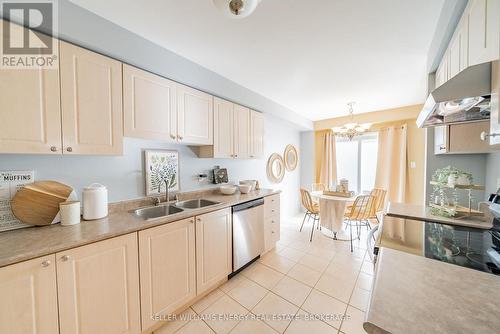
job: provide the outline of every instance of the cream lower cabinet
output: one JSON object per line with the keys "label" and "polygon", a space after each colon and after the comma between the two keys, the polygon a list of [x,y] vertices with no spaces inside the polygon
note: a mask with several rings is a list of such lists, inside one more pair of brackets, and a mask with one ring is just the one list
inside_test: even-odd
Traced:
{"label": "cream lower cabinet", "polygon": [[177,109],[176,98],[177,93],[176,86],[178,85],[174,82],[151,73],[136,68],[128,65],[124,64],[123,69],[124,130],[125,137],[134,137],[175,142],[177,139]]}
{"label": "cream lower cabinet", "polygon": [[60,334],[125,334],[140,333],[139,275],[138,258],[137,233],[126,235],[87,245],[56,254],[57,262],[57,280],[59,307]]}
{"label": "cream lower cabinet", "polygon": [[142,327],[146,331],[160,321],[154,317],[169,315],[196,297],[195,235],[194,217],[187,219],[148,229],[139,232],[139,251],[141,286],[141,297]]}
{"label": "cream lower cabinet", "polygon": [[118,61],[65,42],[60,43],[60,70],[63,148],[65,154],[117,155],[122,153],[123,147],[122,100],[122,64]]}
{"label": "cream lower cabinet", "polygon": [[199,295],[209,290],[222,280],[226,279],[232,270],[232,221],[231,208],[225,209],[201,215],[196,217],[196,260],[197,294]]}
{"label": "cream lower cabinet", "polygon": [[264,198],[264,252],[267,252],[274,248],[276,244],[280,239],[280,194],[276,194]]}
{"label": "cream lower cabinet", "polygon": [[0,333],[33,334],[53,334],[59,332],[57,302],[56,271],[55,258],[54,254],[1,268],[0,269]]}

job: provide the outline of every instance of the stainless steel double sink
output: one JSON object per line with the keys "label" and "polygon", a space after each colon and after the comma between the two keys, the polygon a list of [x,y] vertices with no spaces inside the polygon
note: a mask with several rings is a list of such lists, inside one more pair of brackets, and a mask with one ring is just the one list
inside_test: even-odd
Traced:
{"label": "stainless steel double sink", "polygon": [[173,204],[169,204],[167,203],[149,207],[141,208],[132,211],[133,214],[145,220],[159,218],[182,212],[186,210],[190,210],[202,208],[215,205],[220,204],[220,202],[213,201],[205,199],[191,199],[193,200],[180,201]]}

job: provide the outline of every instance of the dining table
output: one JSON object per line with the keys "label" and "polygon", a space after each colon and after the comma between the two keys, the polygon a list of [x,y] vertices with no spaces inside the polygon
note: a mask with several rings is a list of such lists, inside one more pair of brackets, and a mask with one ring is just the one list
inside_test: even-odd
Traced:
{"label": "dining table", "polygon": [[319,203],[320,211],[320,222],[322,229],[322,233],[326,236],[340,240],[350,240],[348,236],[343,236],[343,225],[346,208],[348,205],[352,205],[357,197],[357,195],[348,197],[327,195],[320,191],[311,191],[311,197]]}

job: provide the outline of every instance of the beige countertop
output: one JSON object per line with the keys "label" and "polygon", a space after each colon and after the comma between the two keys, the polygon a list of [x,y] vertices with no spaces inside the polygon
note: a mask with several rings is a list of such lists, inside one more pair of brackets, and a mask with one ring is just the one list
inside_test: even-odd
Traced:
{"label": "beige countertop", "polygon": [[407,334],[416,333],[492,333],[500,329],[500,318],[498,314],[500,307],[500,299],[497,294],[500,289],[500,277],[486,273],[386,248],[382,248],[378,256],[374,282],[369,304],[365,317],[364,329],[369,333],[390,333],[394,334],[403,333]]}
{"label": "beige countertop", "polygon": [[393,217],[416,220],[439,223],[445,224],[462,226],[485,229],[491,229],[493,226],[491,219],[482,219],[478,217],[466,217],[458,219],[454,218],[448,218],[434,215],[430,213],[430,208],[422,205],[405,204],[401,203],[390,202],[388,206],[386,214],[389,216]]}
{"label": "beige countertop", "polygon": [[269,196],[280,192],[267,189],[261,189],[245,194],[224,195],[212,193],[204,194],[203,198],[221,203],[216,205],[198,209],[188,210],[153,220],[144,220],[130,213],[130,207],[126,208],[128,202],[124,202],[122,210],[111,210],[108,217],[92,221],[82,221],[79,225],[65,226],[58,224],[47,226],[33,227],[10,231],[0,232],[0,267],[72,248],[137,231],[217,210],[258,198]]}

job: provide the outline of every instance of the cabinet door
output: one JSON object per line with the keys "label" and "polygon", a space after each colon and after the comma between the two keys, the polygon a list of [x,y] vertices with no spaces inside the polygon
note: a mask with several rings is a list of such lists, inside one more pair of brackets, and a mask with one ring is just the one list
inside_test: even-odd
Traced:
{"label": "cabinet door", "polygon": [[234,104],[228,101],[215,97],[214,98],[214,144],[213,150],[214,154],[214,158],[232,158],[234,155],[234,135],[233,137],[234,129]]}
{"label": "cabinet door", "polygon": [[265,252],[266,252],[274,248],[276,244],[276,242],[280,240],[280,195],[276,194],[265,198],[264,201],[264,218],[265,216],[264,224],[264,228],[265,234],[264,238],[265,246]]}
{"label": "cabinet door", "polygon": [[194,218],[171,223],[139,232],[140,275],[141,279],[141,295],[142,327],[145,331],[156,323],[151,316],[164,315],[169,315],[196,297],[195,233],[194,228]]}
{"label": "cabinet door", "polygon": [[500,1],[496,0],[471,0],[468,11],[469,19],[469,65],[474,65],[499,59],[500,35]]}
{"label": "cabinet door", "polygon": [[178,137],[178,141],[182,143],[196,145],[213,145],[213,97],[210,95],[183,85],[177,85]]}
{"label": "cabinet door", "polygon": [[239,105],[235,105],[234,108],[234,157],[244,159],[249,157],[250,145],[250,110],[247,108]]}
{"label": "cabinet door", "polygon": [[105,155],[122,154],[123,131],[122,118],[122,82],[121,63],[115,60],[61,41],[60,51],[61,98],[63,143],[64,154],[86,154]]}
{"label": "cabinet door", "polygon": [[436,88],[440,86],[448,80],[448,53],[445,53],[438,68],[436,72]]}
{"label": "cabinet door", "polygon": [[196,220],[196,240],[197,284],[197,294],[199,295],[207,291],[230,274],[232,270],[232,228],[231,209],[228,208],[198,216]]}
{"label": "cabinet door", "polygon": [[57,291],[56,282],[55,255],[50,255],[43,257],[0,268],[0,333],[33,334],[49,334],[58,333]]}
{"label": "cabinet door", "polygon": [[140,333],[139,284],[138,261],[137,233],[132,233],[127,235],[76,248],[57,254],[57,269],[60,329],[61,334],[88,334],[103,333],[109,334]]}
{"label": "cabinet door", "polygon": [[448,149],[449,153],[486,153],[493,151],[493,147],[489,145],[489,141],[482,141],[480,138],[481,133],[484,132],[488,133],[490,124],[488,120],[485,122],[479,122],[455,124],[449,125],[449,147]]}
{"label": "cabinet door", "polygon": [[434,141],[435,151],[434,149],[435,154],[440,154],[449,152],[448,151],[448,126],[444,125],[442,126],[436,126],[434,129]]}
{"label": "cabinet door", "polygon": [[464,16],[461,21],[460,24],[459,32],[460,44],[460,57],[459,61],[460,61],[459,71],[466,69],[469,65],[468,60],[469,62],[469,42],[468,44],[469,36],[469,30],[468,32],[469,21],[467,16]]}
{"label": "cabinet door", "polygon": [[176,83],[172,81],[142,70],[123,64],[123,71],[124,126],[124,135],[127,137],[132,137],[170,141],[176,141],[177,135],[176,87]]}
{"label": "cabinet door", "polygon": [[[0,153],[26,153],[61,154],[61,126],[59,84],[59,71],[55,69],[0,69]],[[22,36],[26,29],[11,23],[11,29],[19,31],[13,35]],[[0,28],[3,37],[3,21],[0,19]],[[53,38],[53,44],[57,47],[58,41]]]}
{"label": "cabinet door", "polygon": [[261,158],[264,154],[264,116],[262,113],[251,110],[250,117],[250,158]]}
{"label": "cabinet door", "polygon": [[450,44],[450,50],[449,48],[450,57],[449,68],[450,78],[454,77],[454,76],[460,72],[460,58],[461,52],[460,48],[461,46],[460,41],[460,36],[461,35],[457,34],[456,35]]}

